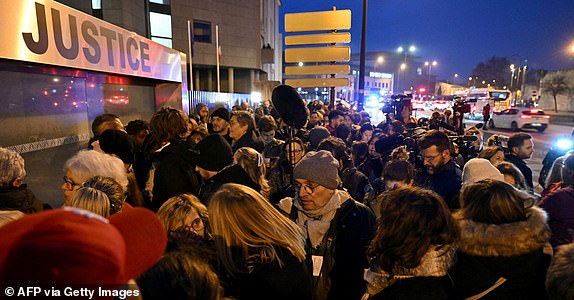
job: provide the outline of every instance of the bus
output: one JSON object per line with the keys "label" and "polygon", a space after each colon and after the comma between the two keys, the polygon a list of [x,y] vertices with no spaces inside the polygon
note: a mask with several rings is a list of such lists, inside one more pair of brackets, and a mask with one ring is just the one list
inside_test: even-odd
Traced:
{"label": "bus", "polygon": [[512,95],[511,91],[507,90],[500,90],[488,88],[475,88],[469,90],[467,94],[465,99],[471,106],[471,111],[468,117],[475,118],[482,118],[482,110],[485,105],[489,103],[492,111],[495,112],[504,110],[510,108],[512,103]]}

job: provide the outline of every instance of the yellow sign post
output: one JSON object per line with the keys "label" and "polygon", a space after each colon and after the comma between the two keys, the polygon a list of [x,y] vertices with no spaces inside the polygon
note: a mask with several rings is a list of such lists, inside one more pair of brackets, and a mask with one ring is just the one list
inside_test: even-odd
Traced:
{"label": "yellow sign post", "polygon": [[[285,44],[290,47],[285,49],[285,63],[290,65],[285,66],[285,75],[290,77],[285,79],[285,84],[295,87],[306,88],[330,87],[330,108],[334,108],[335,96],[335,87],[350,86],[350,79],[346,77],[335,78],[336,75],[348,75],[350,70],[349,64],[342,64],[337,62],[350,62],[350,47],[344,44],[351,42],[351,34],[347,32],[336,32],[340,30],[351,30],[351,10],[337,10],[334,6],[332,11],[327,11],[285,14],[285,33],[300,33],[304,32],[310,34],[290,35],[285,37]],[[330,31],[325,33],[320,31]]]}

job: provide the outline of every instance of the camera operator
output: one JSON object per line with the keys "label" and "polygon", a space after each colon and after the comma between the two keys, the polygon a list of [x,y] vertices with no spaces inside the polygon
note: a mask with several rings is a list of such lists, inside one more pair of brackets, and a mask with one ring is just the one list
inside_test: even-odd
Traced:
{"label": "camera operator", "polygon": [[450,141],[447,135],[443,132],[436,130],[430,130],[421,137],[418,141],[418,145],[424,168],[418,175],[416,179],[417,185],[432,190],[441,196],[445,201],[451,210],[459,208],[458,196],[461,186],[461,170],[451,158],[450,145]]}
{"label": "camera operator", "polygon": [[443,128],[450,131],[455,131],[455,127],[450,125],[446,122],[445,121],[445,116],[436,110],[435,112],[433,112],[429,121],[429,129],[434,129],[439,130]]}

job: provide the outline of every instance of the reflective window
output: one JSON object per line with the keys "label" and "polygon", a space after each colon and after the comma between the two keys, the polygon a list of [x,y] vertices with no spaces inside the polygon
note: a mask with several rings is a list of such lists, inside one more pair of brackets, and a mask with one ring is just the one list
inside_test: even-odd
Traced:
{"label": "reflective window", "polygon": [[101,4],[101,0],[92,0],[92,9],[100,9],[102,8]]}
{"label": "reflective window", "polygon": [[172,37],[171,19],[171,15],[158,13],[154,12],[150,12],[150,22],[151,34],[152,38],[154,37],[158,37],[171,39]]}
{"label": "reflective window", "polygon": [[211,24],[210,22],[194,20],[193,25],[193,30],[194,42],[211,43]]}
{"label": "reflective window", "polygon": [[168,5],[170,4],[170,0],[149,0],[150,3],[154,3]]}
{"label": "reflective window", "polygon": [[173,48],[172,47],[172,39],[163,38],[157,37],[152,37],[151,40],[163,45],[167,47]]}

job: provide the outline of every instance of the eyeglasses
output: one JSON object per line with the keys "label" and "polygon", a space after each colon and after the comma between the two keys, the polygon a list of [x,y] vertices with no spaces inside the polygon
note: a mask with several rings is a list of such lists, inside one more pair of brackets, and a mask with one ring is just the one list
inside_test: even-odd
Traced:
{"label": "eyeglasses", "polygon": [[66,189],[70,191],[74,190],[74,187],[77,186],[81,186],[81,184],[76,183],[69,178],[68,176],[64,176],[63,179]]}
{"label": "eyeglasses", "polygon": [[300,191],[301,187],[303,187],[306,193],[309,194],[313,194],[315,189],[320,185],[318,184],[313,185],[305,184],[300,184],[296,182],[295,185],[297,191]]}
{"label": "eyeglasses", "polygon": [[423,156],[421,155],[420,157],[423,162],[426,161],[434,161],[437,157],[441,156],[441,153],[438,154],[434,156]]}
{"label": "eyeglasses", "polygon": [[185,225],[184,228],[189,231],[192,231],[189,229],[193,229],[193,231],[198,232],[204,229],[205,226],[203,221],[200,217],[197,218],[193,220],[191,225]]}

